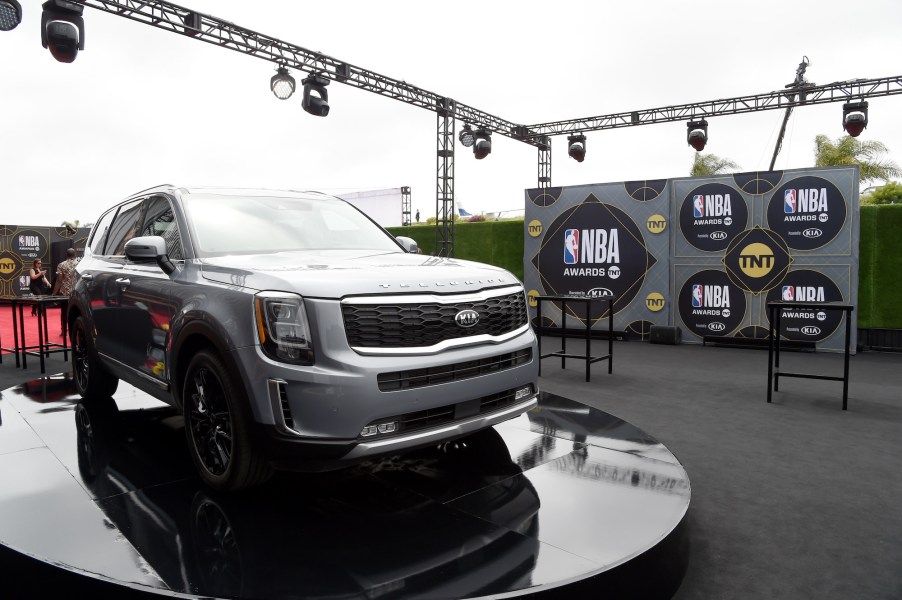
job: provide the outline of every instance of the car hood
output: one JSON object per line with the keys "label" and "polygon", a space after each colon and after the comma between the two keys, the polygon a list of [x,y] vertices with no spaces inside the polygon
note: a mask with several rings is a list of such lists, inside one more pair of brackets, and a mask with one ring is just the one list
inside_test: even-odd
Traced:
{"label": "car hood", "polygon": [[518,279],[506,270],[489,265],[469,261],[395,252],[374,254],[366,251],[335,250],[323,252],[291,252],[261,255],[236,255],[201,259],[200,264],[202,276],[206,279],[229,285],[261,290],[294,291],[306,297],[334,298],[367,294],[459,293],[509,285],[520,285]]}

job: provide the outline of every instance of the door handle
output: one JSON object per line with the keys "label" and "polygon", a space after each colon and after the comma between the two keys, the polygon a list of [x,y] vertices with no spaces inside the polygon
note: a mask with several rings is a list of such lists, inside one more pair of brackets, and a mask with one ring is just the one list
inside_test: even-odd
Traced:
{"label": "door handle", "polygon": [[124,288],[130,285],[130,280],[127,278],[118,278],[114,281],[122,288]]}
{"label": "door handle", "polygon": [[93,280],[93,275],[90,273],[85,273],[80,276],[80,278],[86,281],[90,281]]}

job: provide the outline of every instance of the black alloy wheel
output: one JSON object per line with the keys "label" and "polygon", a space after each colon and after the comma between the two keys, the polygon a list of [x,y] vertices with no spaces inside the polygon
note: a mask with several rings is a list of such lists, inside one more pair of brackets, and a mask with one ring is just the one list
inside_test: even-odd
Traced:
{"label": "black alloy wheel", "polygon": [[72,361],[73,376],[77,391],[85,400],[98,397],[107,398],[114,394],[118,386],[118,379],[107,372],[98,362],[88,330],[87,323],[83,316],[79,316],[73,323],[70,332],[71,347],[73,356]]}
{"label": "black alloy wheel", "polygon": [[247,402],[218,357],[208,351],[200,351],[192,358],[187,370],[182,393],[186,432],[191,454],[201,478],[211,487],[222,490],[238,490],[265,481],[271,475],[271,469],[252,445],[248,431]]}

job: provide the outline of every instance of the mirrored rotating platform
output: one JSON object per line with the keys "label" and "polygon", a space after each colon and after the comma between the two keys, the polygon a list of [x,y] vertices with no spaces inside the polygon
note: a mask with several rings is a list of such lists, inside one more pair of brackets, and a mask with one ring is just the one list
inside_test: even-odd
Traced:
{"label": "mirrored rotating platform", "polygon": [[32,380],[0,394],[0,597],[41,597],[56,587],[89,597],[348,598],[389,600],[405,598],[670,598],[679,586],[689,558],[685,519],[691,498],[686,470],[666,447],[639,429],[607,413],[556,395],[543,394],[536,410],[463,441],[324,474],[279,473],[264,486],[238,494],[220,494],[205,487],[195,475],[186,449],[182,419],[174,410],[123,383],[112,401],[81,404],[67,375]]}

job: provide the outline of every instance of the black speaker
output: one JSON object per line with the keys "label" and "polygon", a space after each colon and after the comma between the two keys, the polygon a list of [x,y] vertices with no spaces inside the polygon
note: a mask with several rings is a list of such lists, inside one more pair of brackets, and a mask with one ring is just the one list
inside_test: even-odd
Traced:
{"label": "black speaker", "polygon": [[650,329],[650,343],[675,345],[681,343],[681,329],[677,326],[662,326],[652,325]]}

